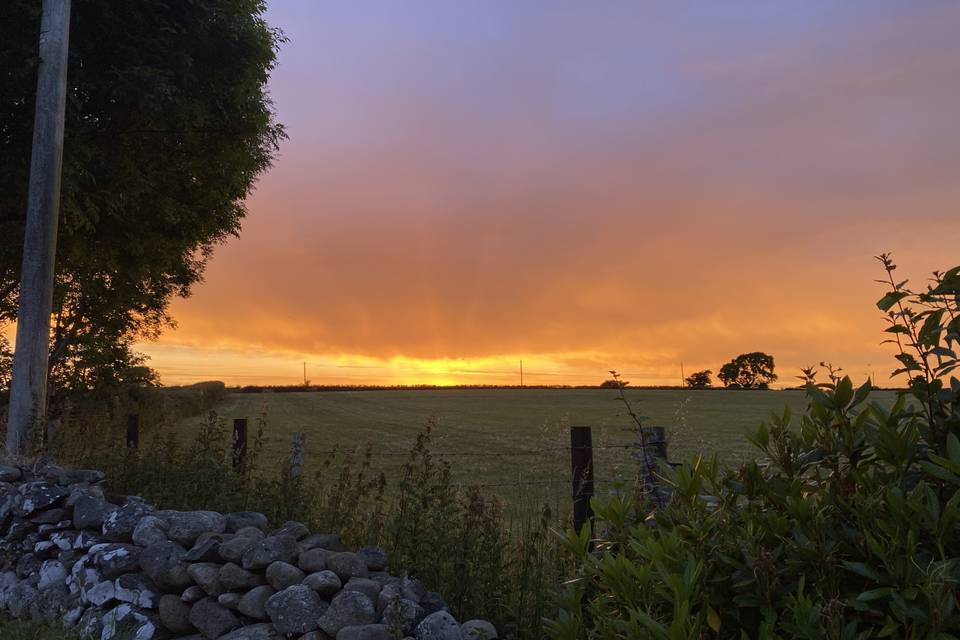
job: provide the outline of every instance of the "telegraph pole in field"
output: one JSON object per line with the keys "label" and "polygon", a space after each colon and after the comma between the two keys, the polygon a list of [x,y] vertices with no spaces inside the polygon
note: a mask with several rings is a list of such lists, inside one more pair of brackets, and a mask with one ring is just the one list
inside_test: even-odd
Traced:
{"label": "telegraph pole in field", "polygon": [[11,381],[6,446],[8,456],[22,456],[32,427],[45,419],[50,329],[62,162],[70,13],[70,0],[43,0],[39,45],[39,66],[27,208],[13,372]]}

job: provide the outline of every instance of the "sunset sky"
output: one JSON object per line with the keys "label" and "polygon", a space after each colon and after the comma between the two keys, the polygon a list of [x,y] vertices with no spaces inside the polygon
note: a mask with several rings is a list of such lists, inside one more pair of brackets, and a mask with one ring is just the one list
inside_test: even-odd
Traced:
{"label": "sunset sky", "polygon": [[300,382],[304,360],[312,383],[516,383],[522,357],[528,384],[596,384],[615,368],[635,384],[678,384],[681,370],[714,369],[744,350],[773,353],[783,382],[791,384],[800,366],[828,359],[860,379],[873,369],[882,385],[893,362],[874,301],[882,295],[875,253],[892,250],[905,275],[919,283],[931,270],[960,264],[960,2],[676,2],[515,0],[317,2],[313,0],[271,0],[267,19],[288,36],[270,86],[276,109],[290,136],[250,200],[242,234],[217,250],[201,286],[171,309],[180,326],[142,348],[168,385],[217,378],[231,384]]}

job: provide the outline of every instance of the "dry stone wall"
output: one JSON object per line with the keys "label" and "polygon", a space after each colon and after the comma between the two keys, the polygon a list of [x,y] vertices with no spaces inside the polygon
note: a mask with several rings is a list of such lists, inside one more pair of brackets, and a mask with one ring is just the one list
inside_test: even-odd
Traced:
{"label": "dry stone wall", "polygon": [[296,521],[272,529],[264,515],[250,512],[223,514],[211,511],[182,512],[157,509],[138,497],[110,498],[103,489],[104,473],[92,470],[67,470],[55,466],[31,467],[0,464],[0,614],[67,626],[84,639],[270,640],[294,638],[302,640],[478,640],[498,637],[491,623],[475,619],[461,624],[454,619],[440,594],[430,591],[416,579],[388,574],[388,556],[382,549],[370,547],[350,552],[335,533],[313,533]]}

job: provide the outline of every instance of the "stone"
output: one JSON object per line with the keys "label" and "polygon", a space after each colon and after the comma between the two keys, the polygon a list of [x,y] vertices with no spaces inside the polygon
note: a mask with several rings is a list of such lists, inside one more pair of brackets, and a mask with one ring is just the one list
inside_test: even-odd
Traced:
{"label": "stone", "polygon": [[69,493],[67,489],[57,485],[42,481],[33,481],[22,484],[18,489],[18,493],[14,498],[12,510],[14,515],[25,518],[38,511],[55,506],[64,500]]}
{"label": "stone", "polygon": [[169,526],[167,533],[170,539],[186,547],[192,546],[200,535],[206,532],[223,533],[226,529],[226,519],[222,514],[211,511],[192,511],[190,512],[168,512],[164,514]]}
{"label": "stone", "polygon": [[328,635],[335,638],[338,633],[343,627],[373,624],[377,622],[377,615],[373,602],[365,595],[358,591],[342,591],[332,599],[330,606],[320,619],[319,624],[320,629]]}
{"label": "stone", "polygon": [[23,554],[17,561],[16,568],[17,577],[23,579],[38,572],[42,563],[38,556],[32,553]]}
{"label": "stone", "polygon": [[342,581],[346,581],[353,577],[365,578],[369,575],[365,560],[357,554],[348,552],[338,552],[329,554],[326,562],[327,568],[337,574]]}
{"label": "stone", "polygon": [[498,638],[497,632],[494,626],[490,622],[483,620],[475,619],[466,622],[461,625],[461,632],[463,636],[463,640],[492,640]]}
{"label": "stone", "polygon": [[244,591],[260,585],[264,584],[264,577],[246,570],[232,563],[227,563],[220,569],[219,578],[220,583],[224,589],[232,591]]}
{"label": "stone", "polygon": [[54,508],[39,512],[38,512],[29,518],[30,522],[40,525],[45,524],[56,524],[64,521],[68,521],[66,509],[61,508]]}
{"label": "stone", "polygon": [[123,574],[137,571],[140,566],[140,557],[143,549],[137,545],[116,543],[104,543],[93,546],[88,552],[92,563],[106,579],[114,579]]}
{"label": "stone", "polygon": [[240,620],[229,610],[221,606],[212,598],[204,598],[193,605],[188,616],[190,622],[205,638],[215,639],[241,626]]}
{"label": "stone", "polygon": [[217,552],[220,558],[227,562],[242,563],[243,555],[258,543],[259,539],[253,536],[237,534],[234,537],[221,543],[218,547]]}
{"label": "stone", "polygon": [[300,553],[297,562],[299,568],[308,573],[313,573],[321,571],[327,568],[327,559],[331,552],[321,548],[314,548]]}
{"label": "stone", "polygon": [[130,573],[118,577],[114,583],[114,597],[121,602],[127,602],[143,609],[157,609],[161,594],[155,584],[143,573]]}
{"label": "stone", "polygon": [[120,542],[127,542],[132,541],[132,535],[137,525],[144,516],[151,515],[154,511],[153,507],[147,504],[138,498],[130,497],[123,506],[107,515],[103,521],[101,532],[106,540]]}
{"label": "stone", "polygon": [[240,613],[250,618],[257,620],[266,620],[269,616],[265,607],[267,600],[277,592],[273,587],[266,585],[262,585],[251,589],[241,598],[238,604],[237,609]]}
{"label": "stone", "polygon": [[184,603],[194,603],[208,596],[205,591],[198,585],[192,585],[183,591],[180,598]]}
{"label": "stone", "polygon": [[323,597],[328,597],[333,595],[340,591],[342,587],[342,582],[336,574],[329,570],[325,570],[308,575],[302,582]]}
{"label": "stone", "polygon": [[201,587],[209,596],[219,596],[225,590],[220,581],[219,576],[222,566],[214,563],[198,563],[189,565],[187,569],[188,573],[195,583]]}
{"label": "stone", "polygon": [[100,640],[126,640],[130,638],[137,640],[151,640],[157,632],[158,620],[151,619],[151,616],[127,603],[123,603],[104,614],[100,622],[103,630]]}
{"label": "stone", "polygon": [[291,536],[283,534],[275,536],[270,536],[257,543],[244,553],[242,565],[244,569],[264,569],[272,563],[279,560],[292,564],[296,562],[299,552],[296,540]]}
{"label": "stone", "polygon": [[132,535],[132,539],[134,543],[145,547],[154,544],[167,541],[168,537],[166,531],[166,527],[162,520],[152,515],[142,517],[134,529]]}
{"label": "stone", "polygon": [[0,464],[0,482],[16,482],[22,478],[22,471],[18,468],[10,465]]}
{"label": "stone", "polygon": [[356,553],[363,558],[367,565],[368,571],[383,571],[387,569],[388,563],[388,556],[385,550],[378,547],[364,547]]}
{"label": "stone", "polygon": [[336,552],[348,551],[347,547],[343,543],[339,534],[313,534],[300,541],[301,549],[306,550],[316,548],[320,548]]}
{"label": "stone", "polygon": [[343,587],[344,590],[348,590],[359,591],[365,594],[373,602],[377,602],[381,587],[380,583],[366,578],[350,578]]}
{"label": "stone", "polygon": [[463,640],[462,632],[458,623],[450,614],[445,611],[438,611],[427,615],[417,626],[414,633],[415,640]]}
{"label": "stone", "polygon": [[295,585],[278,592],[269,598],[265,604],[265,611],[270,618],[277,632],[281,634],[303,634],[317,629],[320,617],[327,609],[328,605],[311,589],[303,585]]}
{"label": "stone", "polygon": [[395,636],[391,632],[387,625],[381,624],[372,624],[368,625],[348,626],[339,630],[336,636],[336,640],[395,640]]}
{"label": "stone", "polygon": [[191,607],[176,596],[167,594],[161,597],[159,601],[158,610],[159,618],[162,626],[169,631],[173,633],[183,635],[188,634],[194,631],[194,626],[190,623],[189,616]]}
{"label": "stone", "polygon": [[[260,623],[249,625],[233,631],[217,639],[218,640],[281,640],[282,636],[278,635],[272,625],[268,623]],[[299,640],[304,640],[307,636],[301,636]]]}
{"label": "stone", "polygon": [[65,583],[67,575],[67,571],[64,565],[58,560],[48,560],[43,562],[39,569],[39,580],[37,588],[42,591],[56,584]]}
{"label": "stone", "polygon": [[390,628],[398,630],[405,635],[411,635],[420,621],[426,617],[426,611],[417,603],[408,599],[397,597],[386,604],[380,620]]}
{"label": "stone", "polygon": [[76,469],[66,469],[64,475],[68,484],[93,484],[101,482],[106,479],[106,474],[102,471],[98,470]]}
{"label": "stone", "polygon": [[281,561],[277,561],[270,564],[267,568],[265,574],[267,583],[279,591],[300,583],[305,579],[305,573],[294,565]]}
{"label": "stone", "polygon": [[267,517],[264,514],[255,512],[236,512],[234,513],[229,513],[225,515],[226,523],[226,531],[230,533],[236,533],[245,528],[252,527],[257,529],[265,533],[269,525]]}
{"label": "stone", "polygon": [[188,565],[183,561],[186,551],[183,547],[173,541],[168,541],[153,544],[147,547],[140,553],[140,565],[143,570],[160,589],[166,592],[179,592],[193,583],[187,569]]}
{"label": "stone", "polygon": [[449,607],[439,592],[430,592],[418,602],[426,611],[429,614],[440,611],[449,611]]}
{"label": "stone", "polygon": [[249,526],[239,529],[235,534],[236,536],[258,540],[262,540],[266,537],[266,533],[257,527]]}
{"label": "stone", "polygon": [[237,609],[242,598],[242,594],[234,592],[220,594],[217,598],[217,603],[221,606],[232,611]]}
{"label": "stone", "polygon": [[185,561],[190,562],[215,562],[220,560],[219,548],[223,540],[220,534],[203,534],[197,541],[191,549],[187,553],[185,557]]}
{"label": "stone", "polygon": [[310,533],[308,528],[302,523],[294,521],[288,521],[279,528],[271,533],[270,536],[285,535],[289,535],[298,541],[307,537]]}

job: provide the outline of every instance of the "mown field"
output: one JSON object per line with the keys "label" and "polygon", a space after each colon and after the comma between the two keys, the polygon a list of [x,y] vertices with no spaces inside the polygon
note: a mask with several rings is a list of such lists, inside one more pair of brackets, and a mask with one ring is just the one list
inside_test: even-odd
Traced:
{"label": "mown field", "polygon": [[[252,436],[258,415],[266,415],[265,457],[274,461],[287,455],[293,432],[303,431],[308,437],[308,469],[319,470],[330,451],[372,446],[374,464],[391,478],[397,478],[409,450],[427,421],[437,421],[433,448],[438,458],[449,462],[456,482],[485,485],[495,493],[536,497],[567,494],[570,480],[569,428],[572,424],[593,426],[596,473],[602,487],[630,477],[634,469],[629,450],[617,446],[632,442],[631,422],[616,391],[595,389],[575,390],[505,389],[497,390],[428,390],[360,391],[230,394],[216,407],[228,428],[233,418],[248,417]],[[635,389],[627,392],[628,399],[649,424],[667,428],[671,460],[684,460],[699,452],[718,454],[724,464],[735,465],[753,454],[744,436],[772,412],[782,412],[787,405],[798,415],[806,404],[802,391],[699,391]],[[186,436],[198,428],[201,417],[181,421],[177,429]],[[892,401],[894,392],[877,392],[874,397],[885,403]]]}

